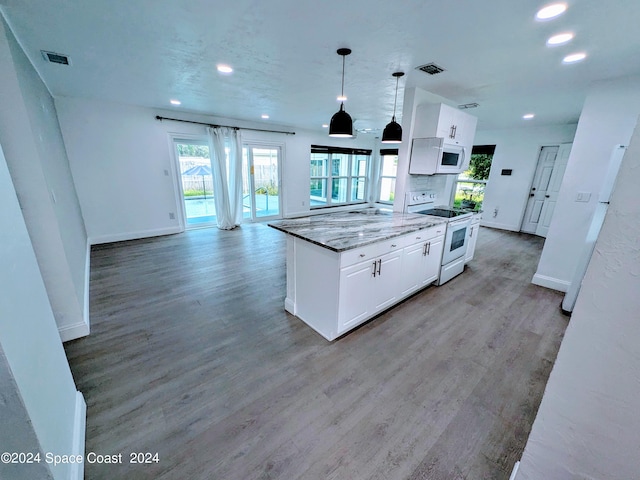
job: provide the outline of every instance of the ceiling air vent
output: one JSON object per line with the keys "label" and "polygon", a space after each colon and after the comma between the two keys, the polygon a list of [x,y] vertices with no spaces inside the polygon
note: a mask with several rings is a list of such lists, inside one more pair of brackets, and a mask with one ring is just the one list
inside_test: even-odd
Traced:
{"label": "ceiling air vent", "polygon": [[472,102],[474,103],[470,103],[459,105],[458,106],[459,109],[467,109],[476,108],[480,105],[478,103]]}
{"label": "ceiling air vent", "polygon": [[41,51],[44,59],[52,63],[64,65],[70,65],[71,61],[67,55],[51,52],[45,51]]}
{"label": "ceiling air vent", "polygon": [[433,75],[438,74],[446,70],[439,66],[434,63],[429,63],[418,67],[416,68],[430,75]]}

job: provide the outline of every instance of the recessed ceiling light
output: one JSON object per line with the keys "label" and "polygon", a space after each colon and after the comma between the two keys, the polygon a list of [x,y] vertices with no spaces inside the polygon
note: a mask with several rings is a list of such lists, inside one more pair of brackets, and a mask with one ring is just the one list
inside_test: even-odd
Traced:
{"label": "recessed ceiling light", "polygon": [[342,101],[340,102],[347,101],[347,97],[344,95],[339,95],[341,96],[337,96],[337,101]]}
{"label": "recessed ceiling light", "polygon": [[173,105],[181,105],[181,101],[175,99],[171,99],[170,102]]}
{"label": "recessed ceiling light", "polygon": [[269,119],[269,115],[267,114],[262,114],[261,117],[263,119]]}
{"label": "recessed ceiling light", "polygon": [[531,119],[535,117],[535,114],[531,113],[530,113],[523,115],[522,119]]}
{"label": "recessed ceiling light", "polygon": [[574,34],[572,33],[566,32],[568,33],[563,33],[555,35],[549,38],[546,43],[549,46],[555,46],[564,44],[570,41],[574,38]]}
{"label": "recessed ceiling light", "polygon": [[565,12],[568,6],[564,3],[554,3],[556,4],[551,4],[540,9],[536,14],[536,20],[548,20],[556,17]]}
{"label": "recessed ceiling light", "polygon": [[568,55],[561,61],[564,63],[573,63],[581,61],[585,59],[586,57],[586,53],[580,52],[581,53],[570,54],[572,55]]}
{"label": "recessed ceiling light", "polygon": [[223,64],[218,64],[217,67],[218,72],[222,73],[226,73],[226,74],[234,72],[233,71],[233,70],[229,65]]}

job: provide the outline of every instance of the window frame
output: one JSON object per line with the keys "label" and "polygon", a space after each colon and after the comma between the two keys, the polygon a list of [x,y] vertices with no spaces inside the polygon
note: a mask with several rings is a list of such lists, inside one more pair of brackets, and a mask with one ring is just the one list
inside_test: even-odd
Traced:
{"label": "window frame", "polygon": [[[478,206],[477,202],[473,208],[476,210],[481,209],[484,199],[484,195],[488,181],[489,180],[481,180],[468,177],[462,177],[466,172],[458,174],[451,192],[450,205],[454,206],[455,202],[456,194],[459,189],[459,184],[464,183],[478,185],[482,185],[482,200]],[[490,155],[492,160],[495,153],[496,145],[480,145],[472,147],[471,155],[480,154]],[[473,201],[472,197],[470,201]]]}
{"label": "window frame", "polygon": [[[310,201],[309,206],[310,210],[360,204],[366,204],[369,192],[372,159],[371,150],[311,145],[310,160]],[[311,196],[311,183],[318,180],[322,186],[324,181],[323,197]],[[314,169],[318,166],[313,164],[319,160],[313,155],[323,155],[324,170],[323,175],[314,175]],[[361,199],[353,199],[354,192],[358,190],[352,187],[360,181],[364,181],[364,192]],[[365,175],[360,175],[356,167],[358,161],[362,160],[362,157],[366,157]],[[338,197],[346,199],[342,201],[333,198],[334,183],[344,181],[345,187],[338,187]],[[334,172],[334,163],[336,159],[346,160],[346,165],[340,165],[338,170]],[[325,202],[318,205],[311,205],[315,201]]]}
{"label": "window frame", "polygon": [[[399,149],[381,149],[379,153],[380,153],[379,175],[378,182],[377,195],[376,202],[379,203],[389,205],[393,205],[395,198],[395,181],[397,178],[397,171],[398,157]],[[396,175],[391,176],[389,175],[383,175],[384,163],[384,156],[393,156],[395,155],[396,159]],[[389,201],[381,199],[382,191],[382,183],[384,179],[391,179],[393,182],[393,189],[394,199]]]}

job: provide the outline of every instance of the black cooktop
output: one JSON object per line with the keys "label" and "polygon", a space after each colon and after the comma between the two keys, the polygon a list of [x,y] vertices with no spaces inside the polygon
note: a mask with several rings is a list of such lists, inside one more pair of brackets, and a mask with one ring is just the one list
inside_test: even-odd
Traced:
{"label": "black cooktop", "polygon": [[468,212],[463,211],[459,210],[444,208],[433,208],[429,209],[417,212],[415,212],[419,214],[430,215],[448,218],[453,218],[458,216],[467,214]]}

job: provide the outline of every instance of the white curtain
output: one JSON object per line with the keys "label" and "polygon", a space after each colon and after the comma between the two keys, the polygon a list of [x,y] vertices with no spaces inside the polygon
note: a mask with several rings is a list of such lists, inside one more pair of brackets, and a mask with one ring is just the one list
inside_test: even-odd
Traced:
{"label": "white curtain", "polygon": [[213,171],[214,196],[217,224],[218,228],[228,230],[239,226],[243,217],[242,194],[242,148],[240,134],[237,129],[225,127],[208,127],[210,148]]}

